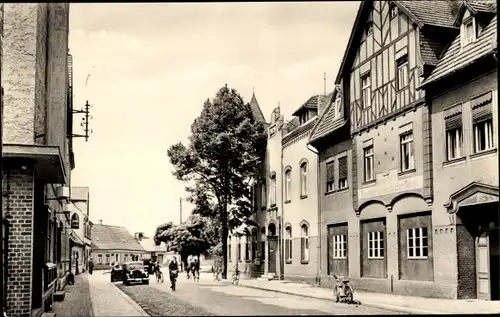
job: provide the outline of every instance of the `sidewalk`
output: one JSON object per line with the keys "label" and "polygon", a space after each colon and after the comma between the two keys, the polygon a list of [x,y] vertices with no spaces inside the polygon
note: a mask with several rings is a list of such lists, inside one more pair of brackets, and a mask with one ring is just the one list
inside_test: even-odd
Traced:
{"label": "sidewalk", "polygon": [[[126,295],[118,289],[115,285],[110,282],[110,275],[105,273],[105,271],[94,271],[94,274],[88,276],[90,288],[90,297],[93,308],[93,316],[97,317],[100,316],[150,316]],[[69,315],[61,314],[60,316],[73,316]],[[77,317],[81,315],[73,315]]]}
{"label": "sidewalk", "polygon": [[[354,298],[360,301],[362,305],[395,311],[404,312],[414,314],[496,314],[500,313],[500,301],[464,300],[437,299],[389,294],[355,291]],[[244,287],[273,291],[288,294],[314,298],[318,299],[333,300],[332,290],[328,288],[315,287],[309,284],[295,283],[288,281],[280,281],[276,280],[268,281],[261,281],[254,279],[240,279],[239,284]],[[230,283],[230,280],[222,280],[226,283]]]}
{"label": "sidewalk", "polygon": [[51,313],[55,313],[58,316],[69,316],[82,317],[87,316],[94,317],[91,300],[90,298],[89,287],[88,274],[86,273],[75,276],[75,285],[68,285],[64,288],[65,294],[64,302],[53,302]]}

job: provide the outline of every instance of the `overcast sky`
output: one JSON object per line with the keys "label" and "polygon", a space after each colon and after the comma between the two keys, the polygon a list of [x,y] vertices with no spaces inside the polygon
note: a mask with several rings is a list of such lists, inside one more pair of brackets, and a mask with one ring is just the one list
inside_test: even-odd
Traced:
{"label": "overcast sky", "polygon": [[[327,72],[327,90],[331,91],[359,5],[358,1],[347,2],[259,3],[212,3],[71,4],[70,25],[70,52],[73,56],[74,72],[75,108],[83,106],[87,98],[93,105],[91,127],[94,131],[88,143],[76,138],[75,145],[76,167],[72,175],[72,186],[89,186],[91,201],[91,219],[95,222],[102,219],[105,224],[124,225],[132,232],[143,231],[151,235],[157,225],[169,221],[179,222],[179,197],[186,197],[183,184],[175,179],[166,153],[169,146],[179,141],[186,142],[192,121],[200,114],[204,99],[213,97],[218,89],[226,83],[240,93],[245,101],[249,101],[254,87],[257,99],[267,120],[279,101],[284,119],[290,119],[291,113],[312,95],[323,93],[323,73]],[[183,212],[185,220],[192,207],[184,202]],[[75,123],[76,134],[81,127]]]}

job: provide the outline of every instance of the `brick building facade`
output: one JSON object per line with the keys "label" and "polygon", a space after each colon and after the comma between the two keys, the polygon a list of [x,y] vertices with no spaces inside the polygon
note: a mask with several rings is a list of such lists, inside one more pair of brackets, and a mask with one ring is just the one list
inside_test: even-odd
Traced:
{"label": "brick building facade", "polygon": [[50,308],[54,293],[64,286],[66,273],[69,269],[69,210],[71,206],[68,202],[70,174],[73,167],[71,142],[68,137],[71,133],[71,128],[68,124],[72,96],[68,95],[69,86],[68,65],[69,4],[17,4],[4,4],[3,26],[2,83],[3,93],[3,182],[2,195],[3,211],[2,218],[7,221],[8,234],[5,238],[7,248],[6,283],[5,309],[9,316],[38,316]]}
{"label": "brick building facade", "polygon": [[[365,1],[361,4],[336,81],[336,96],[320,118],[311,135],[310,143],[319,150],[320,175],[322,255],[320,263],[324,284],[331,282],[327,275],[349,275],[356,288],[381,292],[451,298],[477,298],[498,299],[498,269],[492,262],[498,262],[498,234],[498,169],[496,149],[496,94],[497,78],[494,72],[493,47],[496,37],[496,3],[476,0],[463,2],[449,1]],[[469,208],[483,208],[481,220],[471,221]],[[479,207],[464,207],[478,203],[479,198],[486,202]],[[347,177],[347,184],[338,184],[341,177]],[[484,172],[479,171],[478,164],[485,168]],[[446,155],[454,155],[450,161]],[[463,206],[457,213],[457,206]]]}

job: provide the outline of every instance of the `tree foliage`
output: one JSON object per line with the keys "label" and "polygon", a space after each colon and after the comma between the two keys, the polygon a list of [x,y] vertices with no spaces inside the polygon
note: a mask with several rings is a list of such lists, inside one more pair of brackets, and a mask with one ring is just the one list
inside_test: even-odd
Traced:
{"label": "tree foliage", "polygon": [[229,230],[238,227],[243,223],[250,222],[251,216],[253,212],[249,187],[252,179],[260,172],[265,151],[266,134],[263,123],[255,120],[252,113],[250,105],[244,102],[235,89],[228,89],[227,85],[219,90],[212,101],[207,99],[204,104],[200,115],[196,118],[191,126],[191,135],[187,146],[180,143],[171,146],[167,152],[174,169],[174,176],[187,184],[186,189],[190,194],[189,201],[196,206],[195,212],[220,222],[220,239],[224,260],[224,277],[226,276],[227,260],[227,239]]}

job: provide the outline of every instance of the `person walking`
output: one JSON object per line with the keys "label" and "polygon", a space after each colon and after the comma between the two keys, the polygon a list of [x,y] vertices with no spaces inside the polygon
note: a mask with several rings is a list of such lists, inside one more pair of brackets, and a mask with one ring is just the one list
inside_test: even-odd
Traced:
{"label": "person walking", "polygon": [[169,272],[171,284],[171,289],[175,291],[175,285],[176,279],[178,275],[178,268],[179,270],[178,263],[176,257],[173,257],[172,261],[169,264]]}

